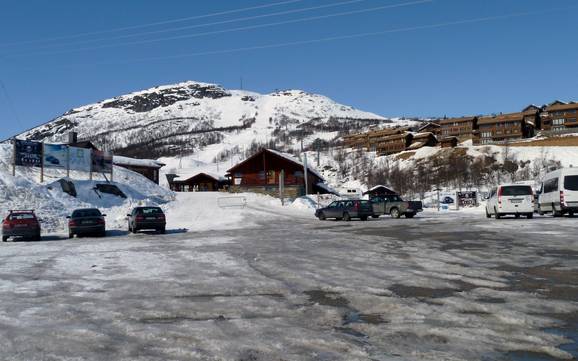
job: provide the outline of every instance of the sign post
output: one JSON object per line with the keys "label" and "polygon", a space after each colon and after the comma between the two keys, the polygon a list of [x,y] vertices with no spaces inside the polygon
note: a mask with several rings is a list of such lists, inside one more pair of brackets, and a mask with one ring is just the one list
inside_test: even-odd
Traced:
{"label": "sign post", "polygon": [[16,161],[16,140],[14,137],[13,142],[13,156],[12,169],[12,173],[13,177],[15,177]]}
{"label": "sign post", "polygon": [[40,183],[43,183],[44,181],[44,144],[42,144],[41,149],[41,161],[40,168],[41,166],[40,175]]}
{"label": "sign post", "polygon": [[284,182],[285,175],[285,171],[283,170],[281,170],[279,177],[279,198],[280,196],[282,206],[284,206],[284,186],[285,180]]}
{"label": "sign post", "polygon": [[70,178],[70,147],[68,146],[66,147],[67,151],[67,178]]}
{"label": "sign post", "polygon": [[304,173],[305,191],[305,197],[308,193],[308,173],[307,158],[307,154],[308,153],[304,152],[303,160],[304,166]]}

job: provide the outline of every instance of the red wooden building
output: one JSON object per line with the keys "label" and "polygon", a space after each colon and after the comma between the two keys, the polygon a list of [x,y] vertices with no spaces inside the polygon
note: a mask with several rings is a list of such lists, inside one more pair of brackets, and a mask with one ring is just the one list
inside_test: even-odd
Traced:
{"label": "red wooden building", "polygon": [[[230,192],[252,192],[263,193],[275,196],[279,196],[280,175],[283,170],[284,176],[284,196],[291,198],[296,198],[305,195],[305,183],[304,166],[300,161],[289,154],[270,149],[262,149],[242,162],[229,169],[227,175],[230,180]],[[311,194],[322,193],[320,194],[332,193],[328,186],[324,184],[324,180],[322,176],[309,166],[307,167],[308,187],[307,193]]]}

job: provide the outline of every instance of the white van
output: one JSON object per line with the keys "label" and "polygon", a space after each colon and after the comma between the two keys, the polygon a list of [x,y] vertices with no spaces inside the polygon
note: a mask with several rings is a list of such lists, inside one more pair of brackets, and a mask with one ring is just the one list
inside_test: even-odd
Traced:
{"label": "white van", "polygon": [[532,187],[530,185],[516,184],[512,184],[510,185],[501,185],[492,189],[486,204],[486,217],[490,219],[493,214],[496,219],[500,219],[502,216],[513,215],[518,218],[522,215],[526,216],[529,219],[533,218],[534,210],[534,196]]}
{"label": "white van", "polygon": [[557,217],[566,214],[572,216],[578,212],[578,168],[564,168],[546,174],[544,178],[540,189],[538,201],[540,214],[551,213]]}

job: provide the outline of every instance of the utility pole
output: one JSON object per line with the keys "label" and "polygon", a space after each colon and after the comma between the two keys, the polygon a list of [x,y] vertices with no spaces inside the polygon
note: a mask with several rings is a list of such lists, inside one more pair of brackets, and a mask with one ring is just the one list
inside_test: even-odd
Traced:
{"label": "utility pole", "polygon": [[308,171],[307,158],[307,154],[305,151],[303,154],[304,173],[305,191],[305,195],[309,194],[308,193]]}

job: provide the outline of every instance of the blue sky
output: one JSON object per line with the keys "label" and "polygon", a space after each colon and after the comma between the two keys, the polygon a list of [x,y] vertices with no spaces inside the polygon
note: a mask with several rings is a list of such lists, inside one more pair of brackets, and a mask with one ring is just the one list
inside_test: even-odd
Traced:
{"label": "blue sky", "polygon": [[[529,103],[545,103],[555,99],[578,100],[578,57],[576,15],[578,8],[574,0],[295,0],[197,1],[175,0],[168,2],[145,0],[53,1],[29,0],[5,2],[0,17],[0,138],[4,138],[51,119],[74,107],[144,88],[188,80],[214,82],[229,88],[239,88],[241,76],[246,89],[264,93],[279,89],[295,88],[326,95],[337,101],[386,116],[447,116],[517,111]],[[364,32],[378,34],[347,38]],[[333,37],[331,41],[309,42]],[[240,51],[236,48],[263,48]]]}

